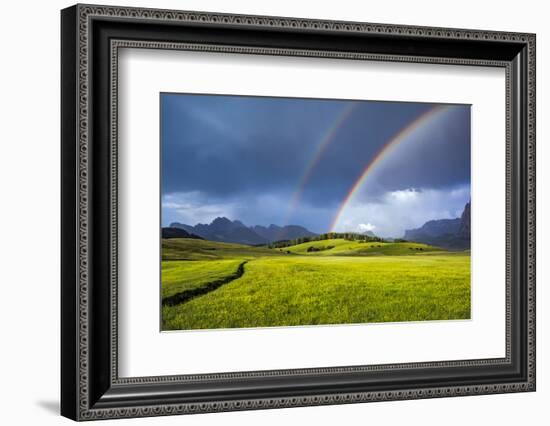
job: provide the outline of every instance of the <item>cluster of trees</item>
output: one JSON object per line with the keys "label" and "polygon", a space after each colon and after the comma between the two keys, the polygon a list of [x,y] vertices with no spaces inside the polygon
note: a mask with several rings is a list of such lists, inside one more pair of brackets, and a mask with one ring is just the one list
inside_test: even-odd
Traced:
{"label": "cluster of trees", "polygon": [[268,248],[282,248],[304,243],[315,241],[319,241],[333,239],[345,239],[349,241],[376,242],[384,242],[384,239],[379,237],[349,232],[345,233],[330,232],[315,236],[307,237],[302,237],[295,239],[278,241],[268,244]]}
{"label": "cluster of trees", "polygon": [[317,246],[312,246],[308,247],[307,252],[321,252],[319,251],[329,250],[335,247],[336,246],[329,245],[327,246],[321,246],[315,247]]}

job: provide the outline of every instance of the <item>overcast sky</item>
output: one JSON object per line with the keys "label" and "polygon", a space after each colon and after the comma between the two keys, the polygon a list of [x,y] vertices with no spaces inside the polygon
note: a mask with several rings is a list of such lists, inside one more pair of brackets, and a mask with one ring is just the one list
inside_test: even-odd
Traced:
{"label": "overcast sky", "polygon": [[[315,232],[327,232],[341,210],[335,229],[341,231],[359,231],[372,230],[380,236],[402,236],[405,229],[421,226],[426,220],[457,217],[470,197],[470,106],[450,105],[415,128],[410,125],[434,109],[435,104],[226,96],[174,94],[161,94],[162,184],[162,226],[175,221],[189,224],[208,223],[218,216],[241,220],[247,225],[292,224],[302,225]],[[410,131],[402,141],[382,155],[344,208],[343,201],[371,161],[400,132],[408,127]]]}

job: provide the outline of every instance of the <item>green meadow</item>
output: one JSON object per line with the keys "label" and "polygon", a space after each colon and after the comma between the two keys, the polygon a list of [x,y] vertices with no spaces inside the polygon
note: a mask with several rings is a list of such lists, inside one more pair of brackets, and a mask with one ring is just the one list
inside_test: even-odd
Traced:
{"label": "green meadow", "polygon": [[288,326],[463,319],[470,319],[470,251],[452,252],[424,244],[405,242],[380,242],[352,241],[339,238],[308,242],[281,248],[254,247],[243,245],[182,238],[162,240],[162,330],[173,330]]}

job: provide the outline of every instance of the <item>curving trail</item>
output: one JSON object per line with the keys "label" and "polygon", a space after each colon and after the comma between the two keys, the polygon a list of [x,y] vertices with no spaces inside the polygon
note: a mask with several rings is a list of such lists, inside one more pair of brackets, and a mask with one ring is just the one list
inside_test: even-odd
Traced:
{"label": "curving trail", "polygon": [[242,277],[244,273],[244,266],[249,260],[241,262],[235,272],[228,276],[208,283],[201,287],[190,289],[163,299],[161,304],[164,306],[172,306],[184,303],[199,296],[204,295],[217,289],[223,285]]}

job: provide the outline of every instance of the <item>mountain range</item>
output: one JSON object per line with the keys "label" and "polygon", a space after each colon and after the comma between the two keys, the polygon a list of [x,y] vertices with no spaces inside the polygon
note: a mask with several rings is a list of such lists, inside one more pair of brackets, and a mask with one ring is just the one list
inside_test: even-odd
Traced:
{"label": "mountain range", "polygon": [[[162,229],[162,238],[196,238],[214,241],[253,245],[269,244],[277,241],[292,240],[304,237],[313,237],[319,235],[301,226],[295,225],[278,226],[273,224],[266,227],[261,225],[247,226],[238,220],[231,220],[225,217],[218,217],[209,224],[200,223],[193,226],[177,222],[170,223],[170,227]],[[404,236],[405,240],[424,243],[450,249],[470,249],[470,202],[467,202],[460,218],[450,219],[430,220],[419,228],[406,230]],[[371,231],[366,231],[364,235],[375,236]]]}
{"label": "mountain range", "polygon": [[164,234],[164,229],[174,228],[183,230],[190,234],[212,241],[227,242],[251,245],[255,245],[266,244],[277,241],[294,239],[302,237],[308,237],[318,235],[303,227],[296,225],[279,226],[272,224],[267,227],[258,225],[248,227],[238,220],[232,221],[225,217],[218,217],[209,224],[198,224],[193,226],[176,222],[171,223],[169,228],[163,228],[163,236]]}
{"label": "mountain range", "polygon": [[427,222],[419,228],[407,230],[405,232],[404,239],[410,241],[414,241],[428,244],[450,249],[470,249],[470,201],[465,206],[460,218],[450,219],[431,220]]}

